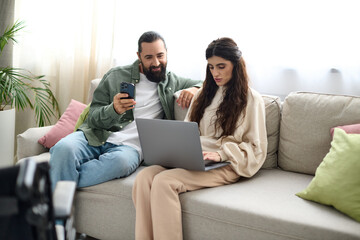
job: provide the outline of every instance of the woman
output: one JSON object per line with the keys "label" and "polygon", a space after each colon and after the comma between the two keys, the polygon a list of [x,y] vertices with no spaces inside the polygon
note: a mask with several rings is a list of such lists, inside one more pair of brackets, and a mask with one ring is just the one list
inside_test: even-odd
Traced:
{"label": "woman", "polygon": [[251,177],[259,170],[265,160],[267,148],[267,139],[265,121],[265,110],[262,98],[259,93],[248,87],[248,78],[245,63],[235,42],[229,38],[221,38],[210,43],[206,51],[207,66],[206,77],[202,87],[194,98],[185,120],[198,122],[199,127],[204,160],[221,161],[227,161],[231,163],[227,166],[205,172],[193,171],[182,169],[166,169],[160,166],[151,166],[144,169],[137,175],[133,189],[133,199],[136,210],[136,239],[182,239],[182,222],[181,205],[179,199],[179,194],[187,191],[191,191],[207,187],[213,187],[237,182],[240,177]]}

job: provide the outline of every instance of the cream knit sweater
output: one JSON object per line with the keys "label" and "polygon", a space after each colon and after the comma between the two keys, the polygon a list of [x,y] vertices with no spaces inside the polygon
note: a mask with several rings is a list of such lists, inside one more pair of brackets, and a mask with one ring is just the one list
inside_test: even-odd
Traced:
{"label": "cream knit sweater", "polygon": [[[267,150],[267,138],[265,116],[265,108],[263,100],[260,94],[256,91],[250,88],[248,92],[248,100],[246,110],[246,115],[241,114],[237,122],[238,126],[233,135],[225,137],[218,137],[222,134],[220,132],[216,133],[215,128],[216,111],[219,105],[222,101],[225,87],[219,87],[219,88],[211,104],[206,109],[203,117],[200,122],[199,126],[201,142],[203,151],[218,152],[221,157],[221,161],[229,161],[233,169],[239,176],[250,177],[254,175],[261,167],[265,161]],[[189,114],[191,110],[191,105],[187,115],[184,120],[189,122]],[[194,97],[192,101],[194,101],[202,90],[201,88]]]}

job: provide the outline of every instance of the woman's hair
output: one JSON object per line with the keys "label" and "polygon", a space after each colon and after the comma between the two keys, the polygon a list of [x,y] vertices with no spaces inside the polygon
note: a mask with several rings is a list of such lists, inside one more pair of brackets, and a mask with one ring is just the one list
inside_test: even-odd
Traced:
{"label": "woman's hair", "polygon": [[[245,63],[242,57],[242,53],[238,48],[236,43],[230,38],[221,38],[211,42],[206,49],[206,60],[214,56],[220,57],[232,62],[233,66],[232,77],[225,86],[226,87],[224,97],[216,112],[215,128],[217,132],[221,128],[222,132],[220,137],[232,135],[237,127],[237,122],[242,112],[245,114],[245,109],[247,104],[248,84],[248,77]],[[192,110],[189,117],[191,121],[197,122],[199,125],[205,110],[211,103],[219,87],[216,84],[211,73],[208,64],[206,70],[206,78],[203,84],[203,89],[196,100],[193,103]]]}

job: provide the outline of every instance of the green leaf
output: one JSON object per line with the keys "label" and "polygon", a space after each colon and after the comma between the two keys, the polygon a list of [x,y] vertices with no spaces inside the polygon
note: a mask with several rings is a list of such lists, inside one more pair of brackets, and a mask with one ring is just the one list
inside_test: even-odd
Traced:
{"label": "green leaf", "polygon": [[9,40],[12,40],[14,42],[16,42],[15,35],[21,30],[25,27],[24,22],[22,21],[17,21],[11,26],[6,28],[4,33],[0,37],[0,49],[2,52],[4,48],[9,42]]}
{"label": "green leaf", "polygon": [[[20,68],[4,67],[6,68],[0,68],[0,111],[7,105],[14,107],[19,110],[23,110],[26,108],[30,108],[34,110],[36,119],[38,126],[44,126],[51,123],[51,117],[53,116],[59,119],[60,116],[58,103],[50,87],[50,83],[44,79],[45,75],[36,76],[24,69]],[[7,28],[0,38],[0,55],[6,44],[10,41],[16,42],[15,35],[24,28],[24,23],[17,21],[13,25]]]}

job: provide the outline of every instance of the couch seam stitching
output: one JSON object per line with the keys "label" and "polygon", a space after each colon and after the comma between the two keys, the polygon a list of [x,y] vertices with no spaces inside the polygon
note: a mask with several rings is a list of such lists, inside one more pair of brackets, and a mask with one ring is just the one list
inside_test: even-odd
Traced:
{"label": "couch seam stitching", "polygon": [[102,193],[98,193],[97,191],[89,190],[77,190],[78,192],[89,193],[101,195],[104,195],[116,197],[125,197],[127,199],[131,199],[132,201],[132,198],[127,196],[127,195],[120,194],[116,194]]}

